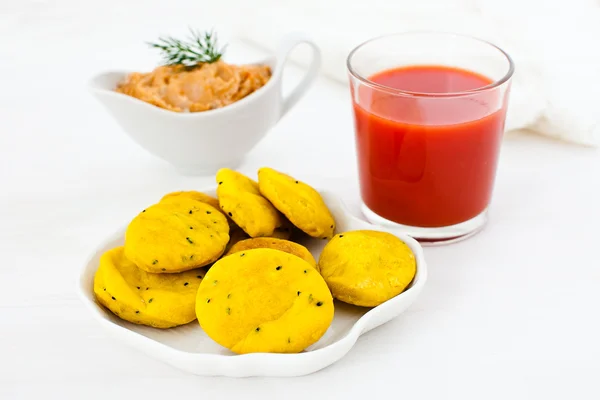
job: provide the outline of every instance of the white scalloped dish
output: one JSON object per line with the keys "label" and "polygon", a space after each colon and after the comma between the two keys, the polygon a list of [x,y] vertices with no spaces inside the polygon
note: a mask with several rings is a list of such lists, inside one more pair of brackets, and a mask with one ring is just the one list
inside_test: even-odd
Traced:
{"label": "white scalloped dish", "polygon": [[[79,284],[79,292],[88,309],[104,328],[117,339],[155,358],[182,370],[198,375],[239,377],[258,376],[299,376],[315,372],[334,363],[350,351],[360,335],[385,323],[398,316],[408,308],[420,293],[427,278],[427,269],[422,249],[417,241],[392,229],[373,225],[352,216],[336,196],[326,191],[320,192],[335,218],[337,226],[336,232],[341,232],[360,229],[368,229],[389,232],[397,236],[409,246],[416,256],[417,270],[414,280],[403,293],[374,308],[357,307],[336,301],[334,319],[326,334],[316,343],[300,354],[276,354],[260,353],[237,355],[215,343],[204,333],[196,321],[184,326],[163,330],[129,323],[120,319],[95,302],[93,290],[93,279],[101,255],[107,250],[123,244],[125,227],[121,229],[98,246],[82,269]],[[303,243],[317,259],[327,241],[311,239]],[[205,192],[214,195],[214,189]]]}

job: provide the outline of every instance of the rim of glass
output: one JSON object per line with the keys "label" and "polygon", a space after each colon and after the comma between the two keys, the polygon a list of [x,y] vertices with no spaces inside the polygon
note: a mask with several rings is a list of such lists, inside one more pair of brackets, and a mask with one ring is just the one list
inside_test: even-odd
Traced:
{"label": "rim of glass", "polygon": [[[364,84],[373,88],[393,94],[418,97],[454,97],[470,95],[479,92],[487,91],[500,86],[510,80],[515,70],[514,62],[508,53],[501,48],[488,41],[467,35],[449,32],[437,31],[407,31],[390,34],[381,35],[362,42],[349,53],[346,63],[347,68],[350,74]],[[385,38],[396,36],[407,36],[416,34],[451,36],[469,39],[491,46],[500,52],[508,62],[509,66],[505,75],[501,78],[485,86],[465,91],[442,93],[435,93],[419,92],[403,90],[380,84],[372,81],[358,73],[352,66],[352,59],[355,53],[364,46],[372,42]]]}

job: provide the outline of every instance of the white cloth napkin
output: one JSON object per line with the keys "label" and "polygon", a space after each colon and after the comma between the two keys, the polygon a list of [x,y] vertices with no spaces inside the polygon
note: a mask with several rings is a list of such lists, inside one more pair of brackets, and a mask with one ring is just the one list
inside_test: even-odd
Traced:
{"label": "white cloth napkin", "polygon": [[[348,82],[345,63],[348,52],[364,40],[381,34],[412,30],[437,30],[468,34],[491,41],[506,50],[515,60],[516,65],[507,120],[507,130],[527,129],[575,143],[597,146],[600,142],[600,0],[545,0],[454,0],[359,0],[254,0],[237,7],[238,18],[235,22],[238,35],[255,44],[274,51],[285,32],[297,30],[308,32],[319,45],[323,54],[323,73],[340,82]],[[305,55],[299,51],[292,59],[301,63]]]}

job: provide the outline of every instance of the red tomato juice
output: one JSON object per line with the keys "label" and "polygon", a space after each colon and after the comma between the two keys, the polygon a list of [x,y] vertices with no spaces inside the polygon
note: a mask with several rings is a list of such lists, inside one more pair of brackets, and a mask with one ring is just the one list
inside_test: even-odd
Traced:
{"label": "red tomato juice", "polygon": [[464,222],[475,217],[485,210],[491,198],[500,144],[504,129],[506,105],[494,105],[494,91],[477,91],[471,96],[436,97],[435,94],[465,92],[492,84],[492,79],[467,70],[441,66],[411,66],[384,71],[369,77],[369,81],[391,88],[409,92],[427,93],[432,96],[403,95],[365,85],[353,94],[354,100],[356,139],[362,198],[366,205],[377,214],[387,219],[406,225],[424,227],[442,227]]}

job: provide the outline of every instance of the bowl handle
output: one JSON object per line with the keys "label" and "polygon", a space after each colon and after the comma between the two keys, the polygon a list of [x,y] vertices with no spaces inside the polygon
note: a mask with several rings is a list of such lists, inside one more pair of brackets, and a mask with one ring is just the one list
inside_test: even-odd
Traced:
{"label": "bowl handle", "polygon": [[283,100],[282,109],[280,117],[286,114],[298,101],[305,93],[315,79],[321,64],[321,53],[316,43],[304,34],[300,33],[292,33],[287,36],[281,44],[277,53],[277,70],[281,71],[289,56],[291,51],[300,44],[305,43],[309,45],[312,53],[312,58],[307,71],[302,79],[297,85]]}

